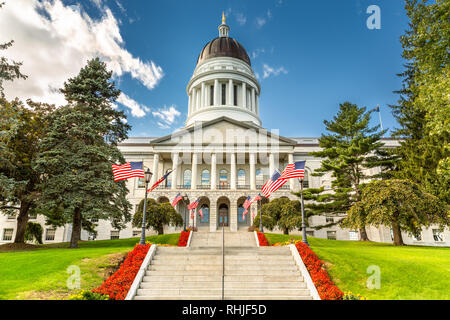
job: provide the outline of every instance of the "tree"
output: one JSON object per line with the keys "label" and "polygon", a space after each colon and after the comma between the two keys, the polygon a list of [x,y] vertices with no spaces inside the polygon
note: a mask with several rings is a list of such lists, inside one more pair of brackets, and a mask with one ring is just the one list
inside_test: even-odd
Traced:
{"label": "tree", "polygon": [[[164,226],[168,225],[173,226],[179,227],[183,225],[183,219],[181,215],[167,202],[163,203],[159,203],[152,199],[147,199],[146,218],[146,229],[152,228],[159,233],[158,235],[164,234]],[[136,212],[133,217],[132,223],[133,227],[142,227],[142,217],[144,202],[144,198],[139,204]]]}
{"label": "tree", "polygon": [[52,115],[47,134],[40,144],[40,154],[34,166],[43,176],[42,190],[43,204],[41,208],[50,223],[56,226],[72,222],[71,248],[77,248],[82,228],[92,231],[97,219],[110,220],[114,228],[121,229],[131,219],[130,210],[131,206],[126,197],[128,191],[124,181],[114,182],[111,163],[125,163],[124,158],[117,146],[119,142],[127,138],[127,131],[131,128],[121,120],[125,117],[124,113],[113,109],[112,104],[120,93],[111,80],[112,72],[107,71],[105,64],[97,58],[89,61],[76,77],[69,79],[61,90],[69,104],[56,110]]}
{"label": "tree", "polygon": [[[28,77],[20,72],[21,62],[10,61],[1,55],[0,60],[0,98],[5,98],[3,84],[4,81],[12,81],[15,79],[25,79]],[[0,44],[0,50],[5,50],[12,46],[14,42],[13,40],[6,43]],[[0,10],[4,4],[5,3],[0,3]]]}
{"label": "tree", "polygon": [[39,185],[41,181],[41,174],[32,167],[33,161],[38,157],[38,145],[45,135],[45,130],[49,123],[49,116],[54,110],[54,106],[45,104],[37,103],[27,100],[27,107],[17,99],[9,102],[0,97],[0,130],[3,134],[0,137],[0,147],[1,151],[0,160],[0,176],[4,178],[0,180],[0,210],[5,213],[10,213],[13,211],[18,211],[17,220],[17,229],[14,241],[16,243],[24,243],[25,229],[27,224],[30,211],[35,210],[41,193]]}
{"label": "tree", "polygon": [[391,225],[394,237],[394,245],[404,245],[401,232],[402,230],[411,234],[416,235],[420,234],[422,227],[428,227],[432,224],[439,224],[442,229],[449,224],[448,215],[448,206],[440,202],[438,198],[424,191],[416,184],[407,180],[392,179],[392,180],[373,181],[365,186],[362,193],[361,200],[353,205],[348,211],[348,215],[342,223],[343,226],[359,228],[368,225],[373,225],[377,227],[381,225]]}
{"label": "tree", "polygon": [[[319,145],[323,150],[310,153],[318,157],[324,158],[320,168],[316,169],[313,175],[322,176],[330,172],[333,179],[331,183],[331,190],[317,189],[309,189],[305,196],[305,200],[312,200],[315,202],[304,205],[308,210],[308,216],[326,213],[340,215],[345,214],[352,205],[361,198],[361,185],[365,180],[374,177],[364,172],[366,169],[389,163],[387,159],[391,156],[384,151],[380,139],[384,132],[378,130],[378,126],[370,128],[369,124],[371,111],[367,112],[365,107],[359,107],[349,102],[341,103],[339,111],[332,121],[323,121],[329,134],[323,134],[319,140]],[[360,240],[369,241],[364,225],[360,229]]]}
{"label": "tree", "polygon": [[391,106],[394,115],[401,127],[394,131],[393,136],[402,138],[401,146],[394,151],[401,157],[398,163],[398,171],[394,172],[394,177],[401,179],[408,179],[417,183],[446,203],[450,203],[450,177],[448,117],[450,104],[448,98],[448,92],[450,87],[449,66],[449,34],[450,30],[449,15],[450,2],[446,1],[436,1],[432,4],[427,4],[427,1],[407,0],[406,5],[407,13],[410,19],[409,28],[401,38],[402,45],[404,50],[402,56],[408,61],[405,72],[398,75],[403,78],[403,88],[395,93],[401,94],[397,105]]}
{"label": "tree", "polygon": [[[293,201],[289,199],[285,198],[277,198],[261,206],[261,211],[263,219],[263,226],[272,231],[276,226],[283,231],[283,234],[289,234],[289,230],[290,231],[296,228],[301,229],[301,206],[299,201]],[[259,213],[254,220],[254,226],[258,227],[260,222]]]}

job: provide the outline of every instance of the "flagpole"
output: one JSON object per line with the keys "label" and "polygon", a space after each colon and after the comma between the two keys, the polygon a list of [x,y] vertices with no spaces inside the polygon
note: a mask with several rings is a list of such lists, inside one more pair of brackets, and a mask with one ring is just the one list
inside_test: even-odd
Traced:
{"label": "flagpole", "polygon": [[145,245],[145,239],[146,219],[146,213],[147,203],[148,189],[148,185],[150,181],[152,174],[148,168],[147,169],[147,170],[144,175],[145,175],[144,180],[145,178],[145,197],[143,210],[142,221],[142,228],[140,242],[139,244],[141,245]]}
{"label": "flagpole", "polygon": [[258,204],[260,216],[260,232],[262,233],[264,232],[263,227],[262,220],[262,216],[261,203],[262,199],[260,200],[258,200]]}
{"label": "flagpole", "polygon": [[302,221],[302,242],[308,245],[309,247],[309,244],[307,240],[306,227],[306,223],[304,207],[303,188],[303,178],[299,178],[299,180],[301,191],[301,203]]}

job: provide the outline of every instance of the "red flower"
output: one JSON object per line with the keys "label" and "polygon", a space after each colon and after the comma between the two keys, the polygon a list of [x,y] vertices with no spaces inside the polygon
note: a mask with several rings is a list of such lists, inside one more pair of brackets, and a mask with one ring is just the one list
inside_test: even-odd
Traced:
{"label": "red flower", "polygon": [[187,246],[187,244],[189,237],[191,231],[182,231],[180,235],[178,243],[178,247],[183,247]]}
{"label": "red flower", "polygon": [[269,244],[264,234],[265,233],[257,232],[258,239],[259,241],[259,245],[262,246],[269,246]]}

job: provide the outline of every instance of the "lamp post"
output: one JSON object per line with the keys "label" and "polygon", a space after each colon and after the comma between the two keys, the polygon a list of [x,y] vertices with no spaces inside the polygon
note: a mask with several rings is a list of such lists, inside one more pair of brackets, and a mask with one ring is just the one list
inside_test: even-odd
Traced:
{"label": "lamp post", "polygon": [[260,217],[260,228],[259,228],[261,233],[265,232],[264,231],[263,229],[262,218],[262,214],[261,201],[263,200],[258,200],[258,204]]}
{"label": "lamp post", "polygon": [[147,201],[148,189],[148,185],[150,181],[152,176],[152,172],[147,168],[146,172],[145,173],[145,197],[143,209],[142,228],[140,242],[139,244],[141,245],[145,245],[145,239],[146,219],[146,215]]}
{"label": "lamp post", "polygon": [[187,216],[186,218],[187,209],[186,205],[188,202],[188,197],[186,193],[184,193],[182,197],[184,206],[184,229],[185,233],[187,231],[186,226],[186,222]]}
{"label": "lamp post", "polygon": [[306,223],[304,207],[303,190],[303,178],[299,178],[299,181],[301,189],[301,203],[302,221],[302,242],[308,245],[309,247],[309,244],[307,240],[306,227]]}

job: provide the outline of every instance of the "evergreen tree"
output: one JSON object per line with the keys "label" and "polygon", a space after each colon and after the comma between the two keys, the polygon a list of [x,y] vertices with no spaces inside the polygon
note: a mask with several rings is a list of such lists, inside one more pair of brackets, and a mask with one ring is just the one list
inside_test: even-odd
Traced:
{"label": "evergreen tree", "polygon": [[[307,216],[326,214],[344,215],[355,202],[359,201],[361,194],[361,187],[363,183],[374,176],[366,173],[367,169],[387,163],[392,163],[387,160],[389,156],[382,149],[383,144],[379,141],[385,131],[378,131],[379,127],[369,127],[370,116],[371,112],[366,112],[366,108],[347,102],[340,104],[340,109],[332,121],[323,121],[329,134],[323,134],[319,140],[319,145],[323,150],[310,153],[314,156],[324,158],[320,166],[312,175],[321,176],[328,173],[333,178],[330,191],[323,189],[308,189],[305,193],[305,200],[313,200],[313,202],[305,205],[307,209]],[[360,239],[364,241],[369,240],[365,229],[362,225],[360,230]],[[342,219],[334,223],[339,223]]]}
{"label": "evergreen tree", "polygon": [[118,143],[127,137],[127,131],[131,128],[121,120],[125,117],[124,113],[113,109],[112,104],[120,93],[111,80],[112,72],[107,72],[105,64],[97,58],[89,61],[77,76],[68,80],[61,91],[69,104],[60,108],[52,114],[51,121],[47,134],[40,144],[40,155],[34,165],[45,177],[42,184],[43,212],[48,216],[48,222],[54,225],[61,225],[68,222],[72,222],[71,248],[77,248],[82,228],[92,231],[96,219],[111,220],[113,227],[120,229],[131,219],[130,210],[131,206],[126,198],[128,192],[124,181],[114,182],[111,163],[124,163],[125,159],[117,147]]}

